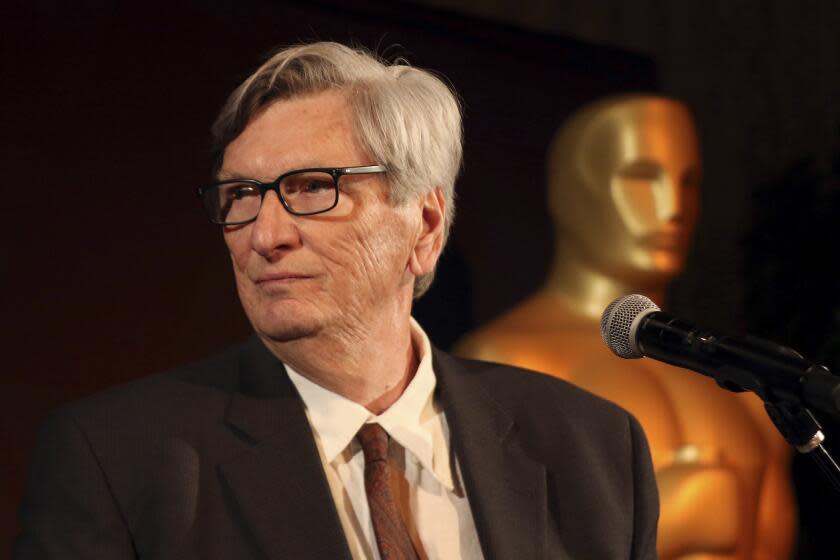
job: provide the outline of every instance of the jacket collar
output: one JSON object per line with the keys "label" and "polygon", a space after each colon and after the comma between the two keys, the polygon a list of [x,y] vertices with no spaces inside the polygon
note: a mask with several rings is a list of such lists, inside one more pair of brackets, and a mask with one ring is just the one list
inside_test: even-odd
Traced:
{"label": "jacket collar", "polygon": [[[242,347],[239,362],[240,390],[232,395],[225,422],[246,444],[243,453],[221,464],[219,468],[256,540],[269,558],[351,558],[302,402],[280,361],[255,336]],[[500,406],[483,387],[481,369],[494,366],[457,359],[433,348],[434,368],[438,378],[438,391],[450,428],[451,446],[458,460],[484,555],[487,560],[513,558],[526,560],[546,557],[546,467],[528,456],[521,448],[513,413]]]}
{"label": "jacket collar", "polygon": [[440,387],[440,395],[450,427],[451,443],[459,462],[480,541],[486,559],[533,559],[546,557],[547,508],[546,503],[546,466],[529,457],[521,447],[514,415],[499,405],[484,387],[486,380],[480,373],[491,364],[460,360],[435,349],[434,364]]}
{"label": "jacket collar", "polygon": [[240,511],[259,546],[268,558],[331,558],[351,560],[350,553],[302,404],[282,364],[255,336],[242,347],[238,367],[240,390],[232,395],[226,416],[226,423],[243,441],[243,452],[219,465],[221,476],[229,488]]}

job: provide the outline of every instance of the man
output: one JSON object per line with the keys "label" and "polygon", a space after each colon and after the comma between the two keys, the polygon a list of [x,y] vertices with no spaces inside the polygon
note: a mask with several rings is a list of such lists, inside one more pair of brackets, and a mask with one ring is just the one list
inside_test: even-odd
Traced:
{"label": "man", "polygon": [[424,332],[410,317],[412,300],[427,290],[453,218],[454,183],[461,161],[461,113],[453,93],[432,74],[403,65],[387,66],[364,53],[330,42],[289,48],[271,57],[231,95],[214,127],[216,182],[199,190],[211,220],[222,225],[241,301],[256,334],[252,340],[201,363],[129,384],[68,406],[50,416],[40,434],[22,514],[24,531],[17,544],[17,558],[653,558],[658,504],[648,449],[638,423],[623,410],[558,380],[509,367],[456,359],[432,348]]}

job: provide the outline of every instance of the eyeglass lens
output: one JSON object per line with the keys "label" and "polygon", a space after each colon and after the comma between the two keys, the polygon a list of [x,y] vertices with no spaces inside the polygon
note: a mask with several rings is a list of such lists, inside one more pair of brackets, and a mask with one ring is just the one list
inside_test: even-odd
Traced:
{"label": "eyeglass lens", "polygon": [[[288,208],[295,214],[312,214],[325,211],[333,207],[337,203],[338,190],[331,174],[326,172],[306,171],[287,176],[280,182],[279,191]],[[217,188],[208,190],[204,196],[204,202],[213,217],[220,223],[230,223],[247,222],[257,217],[262,203],[260,188],[253,183],[232,181],[218,184]]]}

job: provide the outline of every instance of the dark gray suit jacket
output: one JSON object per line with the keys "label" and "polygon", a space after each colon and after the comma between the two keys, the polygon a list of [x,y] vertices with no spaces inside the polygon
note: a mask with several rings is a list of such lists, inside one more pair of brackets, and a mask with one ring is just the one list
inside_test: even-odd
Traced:
{"label": "dark gray suit jacket", "polygon": [[[351,559],[301,401],[280,362],[255,337],[244,344],[198,364],[124,385],[62,408],[48,418],[39,434],[21,514],[23,532],[16,545],[16,558],[189,559]],[[452,446],[460,464],[484,555],[488,559],[572,558],[589,560],[654,558],[658,509],[657,493],[646,441],[636,420],[620,408],[559,380],[506,366],[459,359],[435,350],[434,361],[440,397],[450,426]]]}

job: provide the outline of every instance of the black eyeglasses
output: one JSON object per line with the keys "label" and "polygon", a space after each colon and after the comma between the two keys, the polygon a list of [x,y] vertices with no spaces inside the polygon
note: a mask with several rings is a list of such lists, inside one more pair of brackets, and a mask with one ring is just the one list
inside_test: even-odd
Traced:
{"label": "black eyeglasses", "polygon": [[327,212],[337,205],[339,197],[339,181],[342,176],[375,173],[385,173],[386,169],[379,165],[333,168],[310,168],[291,171],[283,174],[270,184],[251,179],[234,179],[222,181],[198,188],[198,195],[201,199],[212,223],[223,225],[239,225],[254,221],[257,217],[266,192],[270,190],[276,193],[284,207],[289,213],[300,216],[311,215]]}

